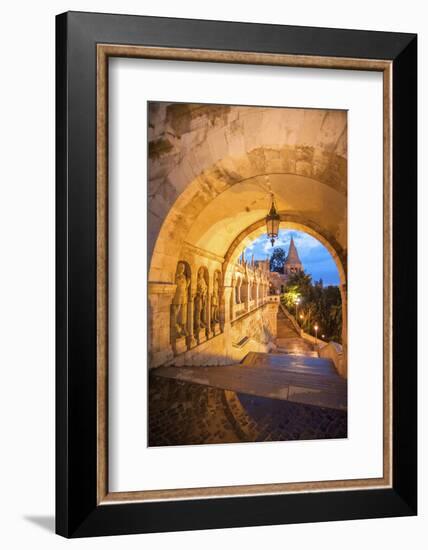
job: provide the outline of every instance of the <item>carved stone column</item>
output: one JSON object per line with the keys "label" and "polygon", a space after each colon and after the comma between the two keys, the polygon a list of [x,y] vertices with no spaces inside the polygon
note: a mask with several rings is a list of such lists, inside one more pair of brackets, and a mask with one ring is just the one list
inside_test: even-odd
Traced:
{"label": "carved stone column", "polygon": [[173,349],[171,343],[171,305],[176,289],[176,284],[170,283],[154,283],[148,282],[148,304],[149,310],[148,321],[149,368],[157,367],[164,364],[173,357]]}
{"label": "carved stone column", "polygon": [[[231,293],[227,302],[226,300],[225,302],[225,310],[228,305],[230,314],[229,317],[232,321],[235,317],[236,294],[237,290],[236,283],[236,279],[232,281],[231,292]],[[226,288],[228,288],[229,287],[225,287],[225,300],[227,295],[226,292]],[[227,316],[225,314],[225,320]]]}
{"label": "carved stone column", "polygon": [[211,295],[209,289],[206,296],[205,313],[206,335],[208,339],[212,337],[213,333],[212,334],[211,321]]}
{"label": "carved stone column", "polygon": [[198,271],[198,277],[196,285],[195,303],[194,326],[194,332],[198,345],[206,341],[208,337],[209,331],[208,323],[209,319],[209,291],[208,293],[209,286],[205,274],[205,270],[201,267]]}
{"label": "carved stone column", "polygon": [[233,286],[226,286],[221,293],[220,306],[220,329],[223,333],[224,329],[224,326],[229,323],[233,318],[234,306],[233,308],[232,300],[235,291]]}
{"label": "carved stone column", "polygon": [[196,346],[196,340],[194,334],[194,306],[195,294],[193,293],[190,297],[188,304],[187,328],[188,335],[186,339],[187,348],[190,349]]}
{"label": "carved stone column", "polygon": [[250,287],[250,283],[244,281],[243,284],[245,284],[245,310],[247,313],[250,309],[250,291],[251,293]]}
{"label": "carved stone column", "polygon": [[343,375],[347,378],[347,364],[348,360],[347,353],[348,350],[347,345],[347,287],[346,283],[340,285],[340,289],[342,305],[342,337],[343,359]]}

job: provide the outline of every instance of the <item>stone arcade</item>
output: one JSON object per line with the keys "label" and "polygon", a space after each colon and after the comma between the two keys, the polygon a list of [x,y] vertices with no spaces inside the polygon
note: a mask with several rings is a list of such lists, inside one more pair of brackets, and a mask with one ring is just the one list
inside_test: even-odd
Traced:
{"label": "stone arcade", "polygon": [[[238,362],[251,352],[268,352],[274,348],[279,297],[269,293],[270,276],[268,263],[245,259],[242,252],[256,238],[265,232],[265,219],[271,195],[275,197],[282,228],[303,230],[323,243],[336,261],[341,283],[344,358],[346,358],[346,262],[347,254],[346,207],[346,113],[339,111],[237,107],[211,105],[154,103],[149,107],[149,259],[149,368],[170,365],[224,365]],[[283,280],[302,267],[295,245],[292,240],[284,269]]]}

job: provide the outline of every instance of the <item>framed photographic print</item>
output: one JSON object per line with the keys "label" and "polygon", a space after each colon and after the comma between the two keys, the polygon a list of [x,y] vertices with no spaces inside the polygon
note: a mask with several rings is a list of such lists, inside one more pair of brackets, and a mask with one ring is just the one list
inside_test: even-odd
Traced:
{"label": "framed photographic print", "polygon": [[416,35],[407,34],[68,12],[57,17],[57,533],[73,537],[414,515],[417,509],[416,436]]}

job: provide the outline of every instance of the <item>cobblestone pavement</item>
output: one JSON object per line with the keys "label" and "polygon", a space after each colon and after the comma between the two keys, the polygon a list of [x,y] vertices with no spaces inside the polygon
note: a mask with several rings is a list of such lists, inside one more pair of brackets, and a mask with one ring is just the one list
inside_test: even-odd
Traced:
{"label": "cobblestone pavement", "polygon": [[231,391],[151,375],[149,388],[149,446],[156,446],[267,441],[280,441],[337,438],[347,438],[347,412],[293,403],[287,401],[236,393]]}

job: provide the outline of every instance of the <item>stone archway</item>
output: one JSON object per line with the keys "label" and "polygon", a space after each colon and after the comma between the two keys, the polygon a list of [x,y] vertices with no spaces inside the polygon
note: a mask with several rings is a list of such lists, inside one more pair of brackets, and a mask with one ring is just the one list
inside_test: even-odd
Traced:
{"label": "stone archway", "polygon": [[[196,288],[196,267],[204,266],[208,271],[208,280],[212,281],[216,270],[226,275],[228,262],[239,253],[237,243],[262,227],[272,192],[285,223],[301,227],[320,240],[339,261],[342,287],[346,280],[347,226],[346,113],[332,111],[169,104],[157,104],[156,111],[150,113],[148,253],[150,261],[148,277],[150,306],[156,327],[149,329],[155,341],[149,343],[154,367],[171,360],[172,352],[165,348],[164,327],[169,325],[170,302],[175,291],[177,262],[184,261],[192,266],[192,289]],[[221,326],[223,330],[229,308],[221,304]]]}
{"label": "stone archway", "polygon": [[[280,212],[280,228],[287,229],[294,229],[302,231],[312,236],[322,243],[329,252],[333,259],[338,270],[340,283],[339,288],[341,297],[342,311],[342,344],[344,352],[344,368],[346,373],[347,357],[347,254],[333,236],[309,220],[292,213]],[[226,289],[232,286],[231,280],[233,273],[233,266],[244,249],[258,237],[266,233],[265,219],[261,219],[248,227],[238,235],[232,243],[224,257],[223,270],[223,286]]]}
{"label": "stone archway", "polygon": [[[324,227],[319,213],[327,209],[332,215],[328,229],[346,250],[346,198],[347,188],[346,113],[340,111],[263,108],[218,105],[152,104],[150,110],[148,255],[151,260],[149,281],[174,280],[174,265],[169,265],[164,256],[172,255],[184,241],[209,250],[214,239],[203,238],[207,232],[200,218],[203,214],[216,233],[222,228],[223,248],[216,247],[215,253],[223,257],[235,236],[262,217],[267,207],[266,198],[272,190],[277,195],[288,189],[280,209],[287,211],[305,210],[308,218]],[[234,203],[238,195],[241,209],[228,212],[221,220],[216,214],[225,212],[224,206]],[[310,203],[307,207],[295,198],[306,195]],[[255,196],[255,187],[262,191],[262,198]],[[239,227],[232,222],[239,212]]]}
{"label": "stone archway", "polygon": [[329,235],[329,241],[337,242],[342,250],[347,250],[346,220],[347,196],[328,185],[310,177],[292,173],[275,173],[268,171],[260,175],[256,175],[240,180],[207,185],[199,177],[188,183],[185,190],[170,207],[162,224],[158,230],[150,226],[154,240],[149,248],[150,265],[149,281],[173,281],[177,261],[183,248],[186,244],[223,258],[236,237],[253,224],[264,218],[269,207],[270,193],[274,193],[279,210],[304,220],[308,227],[322,228],[321,234]]}
{"label": "stone archway", "polygon": [[[239,245],[246,239],[255,238],[257,231],[262,232],[270,198],[268,191],[273,192],[284,223],[288,223],[290,227],[301,228],[319,239],[328,249],[337,263],[341,279],[344,327],[343,342],[346,348],[346,203],[346,196],[327,185],[311,178],[294,174],[276,174],[268,173],[261,178],[257,176],[231,184],[220,192],[203,194],[204,200],[192,200],[201,196],[201,181],[197,178],[190,183],[183,194],[172,205],[162,225],[154,245],[149,273],[149,301],[153,302],[152,311],[156,312],[156,322],[159,326],[150,333],[154,334],[168,323],[169,304],[174,290],[176,269],[178,261],[184,261],[193,267],[204,265],[208,269],[210,281],[215,270],[222,270],[225,287],[230,285],[225,267],[231,259],[236,260],[239,254]],[[159,349],[158,358],[152,364],[162,364],[173,356],[164,353],[165,343],[154,342],[150,349]],[[223,317],[222,326],[227,326],[227,308],[222,306]],[[196,271],[192,268],[192,288],[196,288]]]}

